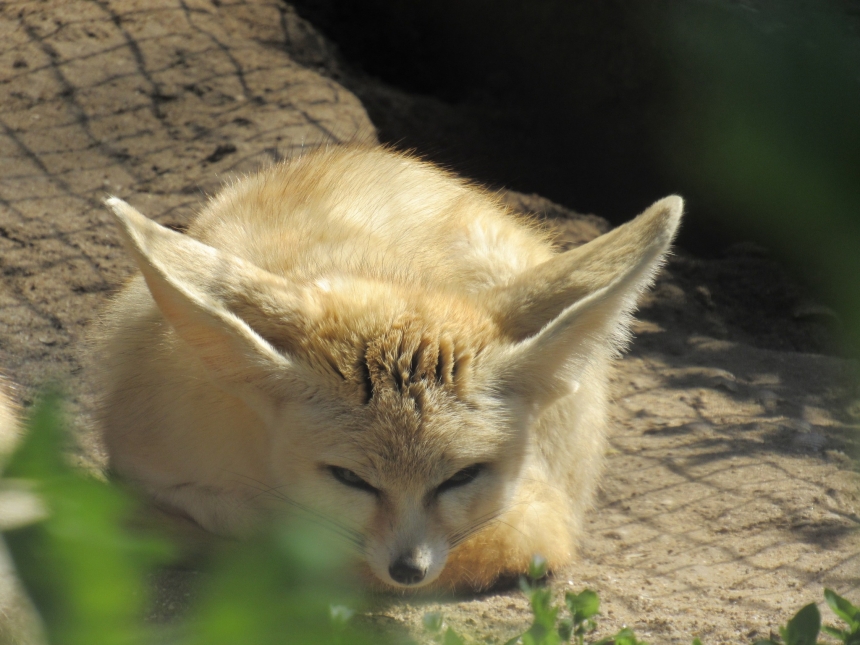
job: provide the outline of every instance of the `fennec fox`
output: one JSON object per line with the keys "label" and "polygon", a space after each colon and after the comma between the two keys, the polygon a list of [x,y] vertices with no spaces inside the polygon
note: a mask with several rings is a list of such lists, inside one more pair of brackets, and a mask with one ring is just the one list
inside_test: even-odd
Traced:
{"label": "fennec fox", "polygon": [[486,588],[501,576],[524,572],[532,555],[540,552],[555,569],[569,562],[603,462],[608,367],[626,338],[630,313],[666,255],[683,210],[680,197],[666,197],[629,223],[581,247],[558,255],[537,229],[506,212],[497,198],[425,162],[381,149],[340,148],[316,152],[237,181],[214,196],[184,235],[155,224],[119,198],[106,201],[120,223],[124,242],[142,272],[121,293],[106,316],[103,422],[112,468],[164,507],[217,534],[244,535],[279,506],[304,509],[332,523],[358,546],[360,567],[390,587]]}

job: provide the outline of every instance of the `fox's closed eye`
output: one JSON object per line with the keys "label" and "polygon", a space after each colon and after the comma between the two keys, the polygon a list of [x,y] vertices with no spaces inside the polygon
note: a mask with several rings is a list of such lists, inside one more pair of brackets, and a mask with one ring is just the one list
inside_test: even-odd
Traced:
{"label": "fox's closed eye", "polygon": [[485,464],[474,464],[461,470],[438,486],[436,490],[437,495],[454,488],[465,486],[475,480],[486,468]]}
{"label": "fox's closed eye", "polygon": [[380,492],[374,487],[360,477],[354,472],[345,468],[334,466],[328,466],[328,470],[338,482],[347,486],[376,494]]}

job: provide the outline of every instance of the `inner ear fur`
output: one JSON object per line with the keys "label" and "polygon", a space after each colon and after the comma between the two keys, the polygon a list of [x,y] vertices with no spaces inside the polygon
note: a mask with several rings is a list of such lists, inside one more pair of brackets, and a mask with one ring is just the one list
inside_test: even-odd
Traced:
{"label": "inner ear fur", "polygon": [[255,319],[263,323],[276,309],[281,320],[289,320],[289,311],[299,315],[299,299],[286,281],[239,258],[157,224],[117,197],[105,201],[119,221],[124,243],[140,269],[158,308],[180,337],[189,344],[206,367],[220,381],[243,387],[270,382],[274,372],[284,375],[294,369],[293,361],[274,347],[255,328]]}
{"label": "inner ear fur", "polygon": [[595,360],[616,352],[626,340],[630,315],[641,292],[649,286],[669,249],[682,216],[683,202],[680,197],[670,196],[657,202],[635,219],[585,245],[562,254],[521,274],[515,281],[492,294],[492,304],[501,326],[515,341],[501,355],[496,366],[498,382],[506,394],[515,394],[534,403],[546,403],[576,388],[584,373]]}
{"label": "inner ear fur", "polygon": [[[534,335],[571,305],[608,286],[649,258],[654,258],[653,270],[657,268],[673,239],[683,211],[683,200],[677,196],[670,196],[658,201],[633,220],[622,225],[586,244],[568,251],[522,273],[514,281],[487,294],[489,301],[503,329],[515,340],[522,340]],[[645,272],[641,283],[633,288],[641,290],[647,286],[652,273]]]}

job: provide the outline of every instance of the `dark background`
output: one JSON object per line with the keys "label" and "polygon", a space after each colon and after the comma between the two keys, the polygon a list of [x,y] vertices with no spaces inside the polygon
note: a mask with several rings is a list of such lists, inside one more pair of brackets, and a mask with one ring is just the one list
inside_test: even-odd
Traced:
{"label": "dark background", "polygon": [[860,1],[656,0],[651,2],[524,0],[298,0],[297,10],[336,43],[350,72],[343,81],[362,99],[384,142],[417,152],[481,182],[541,194],[578,211],[598,213],[618,225],[664,194],[680,193],[689,203],[679,245],[701,256],[723,257],[741,242],[752,241],[779,261],[820,300],[837,311],[841,327],[856,348],[860,332],[860,84]]}

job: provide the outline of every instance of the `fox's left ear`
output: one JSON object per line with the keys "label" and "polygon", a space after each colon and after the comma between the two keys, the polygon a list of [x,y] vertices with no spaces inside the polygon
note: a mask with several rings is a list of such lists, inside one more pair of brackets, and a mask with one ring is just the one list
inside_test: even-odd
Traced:
{"label": "fox's left ear", "polygon": [[154,301],[165,319],[192,350],[214,382],[231,394],[242,399],[265,419],[273,420],[283,396],[283,383],[307,382],[307,372],[285,351],[279,351],[260,332],[268,313],[289,329],[300,325],[303,313],[302,302],[293,286],[281,278],[226,252],[211,247],[193,238],[168,229],[147,218],[127,203],[115,197],[106,201],[117,219],[125,246],[138,265]]}
{"label": "fox's left ear", "polygon": [[495,310],[499,324],[516,341],[493,362],[494,380],[502,391],[537,405],[544,405],[576,388],[594,360],[619,351],[627,340],[630,316],[642,291],[650,285],[671,245],[683,212],[683,200],[677,196],[670,196],[657,202],[636,218],[589,243],[560,255],[521,274],[513,283],[486,295],[491,308]]}

